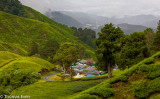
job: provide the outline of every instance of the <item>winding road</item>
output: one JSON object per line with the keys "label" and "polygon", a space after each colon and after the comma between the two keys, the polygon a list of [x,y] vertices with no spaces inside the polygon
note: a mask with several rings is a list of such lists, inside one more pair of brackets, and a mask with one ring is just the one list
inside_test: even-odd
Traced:
{"label": "winding road", "polygon": [[55,72],[57,73],[53,73],[43,78],[43,80],[48,81],[53,81],[55,80],[50,80],[49,78],[54,75],[58,73],[62,73],[60,72]]}

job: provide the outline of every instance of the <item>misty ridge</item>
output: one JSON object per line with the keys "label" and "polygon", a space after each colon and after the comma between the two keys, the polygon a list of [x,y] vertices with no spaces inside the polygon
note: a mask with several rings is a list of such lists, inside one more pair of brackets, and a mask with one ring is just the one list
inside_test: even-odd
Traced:
{"label": "misty ridge", "polygon": [[158,20],[160,18],[153,15],[145,15],[127,16],[122,17],[124,18],[120,18],[110,17],[112,18],[100,16],[86,13],[80,12],[62,11],[53,11],[49,10],[45,12],[45,15],[57,22],[62,24],[67,25],[70,27],[75,26],[73,27],[81,28],[79,27],[85,28],[89,28],[95,30],[97,32],[98,32],[103,28],[104,24],[112,23],[116,26],[119,26],[123,30],[125,34],[130,34],[134,32],[141,32],[145,30],[147,28],[152,28],[154,30],[156,29]]}
{"label": "misty ridge", "polygon": [[160,13],[158,0],[147,0],[149,1],[143,0],[139,1],[139,0],[130,1],[126,0],[111,0],[113,1],[103,0],[100,1],[96,0],[46,0],[34,0],[30,1],[26,0],[20,0],[23,4],[31,7],[39,11],[55,21],[62,24],[67,25],[70,27],[74,26],[75,27],[89,28],[94,30],[99,33],[100,29],[104,26],[104,24],[112,23],[116,26],[120,26],[121,28],[125,33],[126,34],[130,34],[134,32],[140,32],[147,28],[151,28],[154,30],[156,29],[158,20],[159,20]]}

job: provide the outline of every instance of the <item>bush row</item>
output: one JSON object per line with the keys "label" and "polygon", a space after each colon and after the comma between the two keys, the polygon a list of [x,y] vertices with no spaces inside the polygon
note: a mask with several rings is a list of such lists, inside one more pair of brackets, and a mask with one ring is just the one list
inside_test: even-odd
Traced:
{"label": "bush row", "polygon": [[1,95],[5,94],[9,94],[10,92],[16,88],[20,87],[21,86],[30,84],[36,82],[39,78],[40,80],[40,74],[36,72],[33,72],[21,70],[16,70],[16,71],[9,73],[0,73],[1,77],[0,75],[0,85],[2,89],[0,89],[0,93]]}
{"label": "bush row", "polygon": [[134,93],[134,95],[140,98],[144,98],[148,97],[151,93],[158,92],[160,91],[160,86],[159,81],[160,83],[160,78],[157,78],[149,82],[147,81],[142,81],[139,83],[135,83],[133,84],[132,89]]}

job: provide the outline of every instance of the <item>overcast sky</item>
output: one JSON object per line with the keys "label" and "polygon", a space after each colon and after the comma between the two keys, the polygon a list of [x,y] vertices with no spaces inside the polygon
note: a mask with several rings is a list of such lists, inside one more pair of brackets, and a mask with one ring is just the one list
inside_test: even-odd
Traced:
{"label": "overcast sky", "polygon": [[82,12],[91,13],[97,15],[110,17],[114,16],[115,17],[121,17],[125,15],[133,15],[146,14],[150,14],[158,16],[160,15],[160,0],[20,0],[22,3],[23,4],[31,7],[43,13],[48,9],[50,9],[54,11],[71,11]]}

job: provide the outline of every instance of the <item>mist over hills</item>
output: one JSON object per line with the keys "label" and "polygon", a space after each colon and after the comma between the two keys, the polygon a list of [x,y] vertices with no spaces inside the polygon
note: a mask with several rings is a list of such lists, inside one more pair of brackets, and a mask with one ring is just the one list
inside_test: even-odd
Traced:
{"label": "mist over hills", "polygon": [[125,34],[129,35],[130,34],[136,32],[143,32],[146,28],[147,30],[147,27],[140,25],[133,25],[125,23],[120,24],[116,25],[119,26]]}
{"label": "mist over hills", "polygon": [[105,24],[112,23],[116,26],[120,26],[122,30],[123,30],[125,34],[130,34],[134,32],[139,32],[143,31],[147,28],[152,28],[153,30],[156,29],[158,21],[160,18],[153,15],[143,15],[129,16],[125,16],[122,18],[118,18],[112,17],[110,18],[96,15],[79,12],[63,11],[51,11],[49,12],[44,13],[49,17],[55,21],[65,25],[77,27],[88,28],[95,30],[96,32],[100,32],[101,29]]}
{"label": "mist over hills", "polygon": [[82,27],[83,26],[82,23],[81,23],[77,20],[73,18],[70,16],[64,14],[56,11],[54,12],[52,12],[48,11],[44,14],[53,20],[59,23],[70,26],[70,27],[73,26],[78,27]]}

